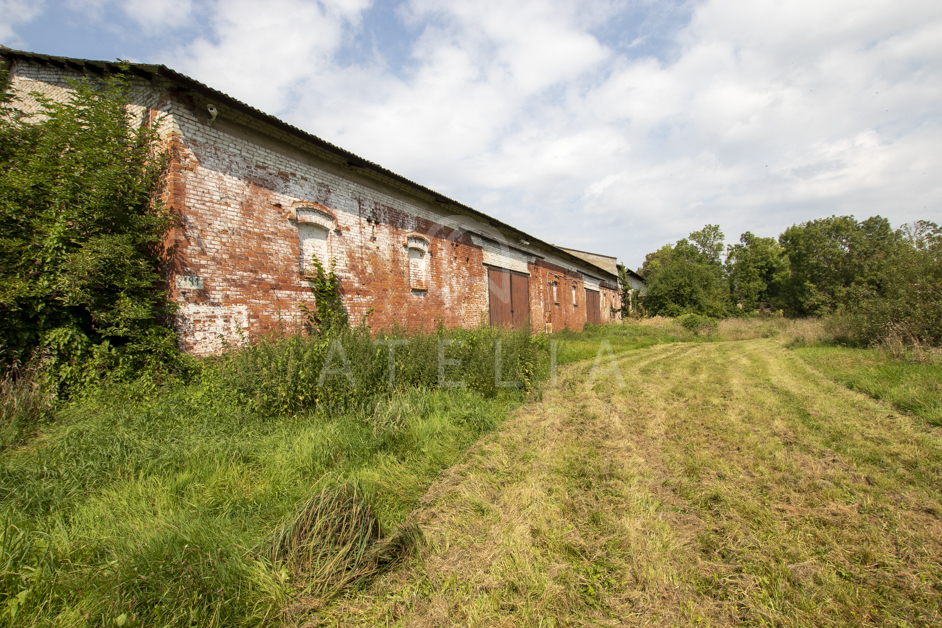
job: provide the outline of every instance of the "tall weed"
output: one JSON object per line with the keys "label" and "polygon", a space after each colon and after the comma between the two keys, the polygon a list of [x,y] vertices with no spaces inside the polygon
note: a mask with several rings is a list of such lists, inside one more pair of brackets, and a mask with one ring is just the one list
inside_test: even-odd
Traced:
{"label": "tall weed", "polygon": [[203,386],[237,399],[262,415],[270,417],[294,414],[311,410],[332,416],[374,406],[378,400],[392,393],[409,389],[462,388],[479,392],[488,398],[530,392],[537,380],[546,341],[531,336],[527,330],[509,331],[484,327],[472,330],[442,330],[433,334],[396,330],[373,337],[367,328],[344,328],[334,333],[263,338],[253,346],[232,351],[207,363],[202,378]]}
{"label": "tall weed", "polygon": [[49,417],[53,409],[54,395],[50,392],[50,388],[42,376],[40,363],[35,361],[25,367],[15,365],[0,378],[0,450],[22,443],[38,431],[40,427]]}

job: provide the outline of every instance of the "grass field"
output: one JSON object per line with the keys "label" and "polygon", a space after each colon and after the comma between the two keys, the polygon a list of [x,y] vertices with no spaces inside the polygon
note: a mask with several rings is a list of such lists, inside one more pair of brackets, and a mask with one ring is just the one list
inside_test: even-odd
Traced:
{"label": "grass field", "polygon": [[483,438],[464,461],[442,474],[411,518],[426,534],[424,553],[358,593],[298,619],[311,625],[492,626],[742,626],[934,626],[942,624],[942,449],[938,428],[827,379],[776,340],[758,340],[661,344],[617,354],[618,371],[593,374],[594,360],[577,364],[564,373],[557,388],[513,415],[499,431]]}
{"label": "grass field", "polygon": [[796,353],[826,376],[871,396],[889,402],[899,410],[922,417],[935,426],[942,426],[942,362],[921,363],[897,359],[882,350],[817,346],[795,348]]}
{"label": "grass field", "polygon": [[[436,338],[417,338],[398,352],[404,384],[391,393],[344,392],[342,372],[335,375],[333,394],[353,406],[339,415],[294,401],[319,375],[307,367],[305,343],[263,346],[206,370],[215,379],[154,387],[115,386],[57,411],[36,436],[29,420],[10,430],[0,457],[0,626],[573,626],[622,625],[927,626],[942,625],[942,440],[937,426],[939,367],[890,360],[885,353],[821,346],[822,326],[815,321],[722,321],[714,333],[692,334],[666,318],[641,324],[563,332],[541,341],[507,336],[505,374],[495,381],[493,331],[472,332],[450,349],[465,362],[443,374],[448,381],[467,380],[469,388],[435,386]],[[360,336],[348,350],[355,380],[383,389],[388,349]],[[554,386],[533,390],[526,406],[522,389],[501,387],[498,381],[548,376],[551,355],[558,365]],[[24,390],[19,407],[41,415],[42,401]]]}
{"label": "grass field", "polygon": [[[337,561],[346,561],[359,584],[414,550],[420,532],[402,524],[432,480],[525,399],[524,386],[494,389],[494,340],[502,340],[503,380],[525,380],[539,348],[528,336],[481,330],[460,333],[447,348],[447,359],[463,363],[436,374],[437,336],[417,334],[398,347],[396,388],[387,388],[389,350],[361,333],[345,338],[351,387],[338,357],[331,377],[318,386],[320,363],[306,356],[323,356],[328,346],[314,338],[285,338],[208,363],[189,383],[169,382],[158,388],[146,382],[108,386],[42,417],[42,392],[4,379],[4,419],[10,419],[0,454],[0,626],[281,626],[285,607],[314,591],[322,599],[353,583],[331,576]],[[340,526],[349,512],[357,513],[351,533],[344,537]],[[440,376],[463,386],[435,387]],[[327,397],[329,405],[311,403]]]}

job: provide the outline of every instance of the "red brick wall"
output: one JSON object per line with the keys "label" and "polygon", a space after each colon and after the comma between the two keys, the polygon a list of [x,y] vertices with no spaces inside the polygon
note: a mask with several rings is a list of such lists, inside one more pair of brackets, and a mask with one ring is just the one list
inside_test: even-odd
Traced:
{"label": "red brick wall", "polygon": [[[534,331],[570,329],[581,330],[586,321],[585,302],[585,286],[581,273],[541,259],[531,265],[531,312],[540,311],[543,319],[543,325],[538,325],[536,320],[532,321]],[[550,282],[557,282],[557,300],[553,300]],[[575,299],[573,299],[573,286],[575,286]]]}
{"label": "red brick wall", "polygon": [[[179,327],[185,347],[196,354],[216,351],[224,341],[235,342],[277,329],[298,329],[305,321],[298,302],[314,306],[309,284],[300,274],[300,245],[295,210],[300,207],[319,207],[336,217],[327,239],[331,258],[336,260],[345,305],[354,325],[365,319],[375,329],[399,327],[474,326],[487,321],[487,285],[481,250],[467,234],[441,226],[442,215],[422,201],[383,187],[361,175],[267,138],[255,136],[251,130],[221,118],[211,127],[192,113],[194,107],[182,99],[174,102],[173,117],[180,131],[173,141],[173,163],[168,195],[180,224],[173,237],[173,272],[202,279],[202,290],[179,290],[173,285],[173,295],[180,305]],[[428,290],[414,290],[409,279],[408,235],[423,235],[428,241]]]}
{"label": "red brick wall", "polygon": [[[161,198],[178,219],[166,242],[170,253],[166,269],[171,296],[179,304],[177,326],[184,349],[201,355],[273,330],[300,330],[306,322],[299,303],[314,306],[310,285],[301,272],[298,208],[316,208],[330,221],[327,242],[341,282],[344,303],[354,325],[365,319],[373,329],[434,327],[440,322],[449,327],[471,327],[488,322],[488,286],[485,262],[529,273],[531,326],[535,332],[582,327],[585,322],[585,284],[579,266],[553,257],[552,252],[541,251],[545,259],[527,252],[525,247],[489,243],[465,230],[448,228],[448,211],[404,185],[385,182],[283,132],[260,128],[258,120],[220,106],[218,116],[211,124],[205,107],[195,96],[141,82],[137,112],[154,120],[161,114],[160,127],[171,158]],[[41,89],[56,99],[67,94],[61,70],[26,64],[12,74],[27,89]],[[408,236],[423,236],[428,242],[427,290],[415,290],[410,282]],[[548,293],[548,281],[559,281],[558,306]],[[176,279],[192,278],[192,283],[180,288]],[[608,320],[607,306],[601,314]]]}

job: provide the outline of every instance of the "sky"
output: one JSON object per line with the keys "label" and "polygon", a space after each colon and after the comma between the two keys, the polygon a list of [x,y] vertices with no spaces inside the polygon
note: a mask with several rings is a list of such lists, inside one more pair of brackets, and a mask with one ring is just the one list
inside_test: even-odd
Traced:
{"label": "sky", "polygon": [[15,49],[69,57],[161,63],[451,198],[553,244],[616,256],[630,268],[639,268],[647,254],[709,224],[719,224],[730,244],[744,232],[774,238],[791,225],[832,215],[885,216],[894,227],[920,219],[942,222],[942,3],[937,0],[520,0],[266,0],[0,0],[0,43]]}

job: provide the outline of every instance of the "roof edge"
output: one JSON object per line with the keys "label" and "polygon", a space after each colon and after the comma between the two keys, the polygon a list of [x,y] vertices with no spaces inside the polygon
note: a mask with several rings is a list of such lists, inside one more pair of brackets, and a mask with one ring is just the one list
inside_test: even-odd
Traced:
{"label": "roof edge", "polygon": [[[0,57],[9,57],[49,64],[78,72],[90,71],[99,74],[116,73],[129,74],[151,81],[156,76],[185,88],[197,91],[210,98],[278,130],[285,132],[347,161],[348,165],[370,171],[380,179],[385,179],[412,189],[417,195],[427,197],[442,206],[450,206],[512,235],[519,240],[527,240],[530,246],[535,244],[576,265],[594,265],[552,244],[535,237],[476,209],[449,198],[305,131],[164,65],[100,61],[56,56],[17,50],[2,46],[0,50]],[[604,269],[598,270],[617,280],[617,276]]]}

